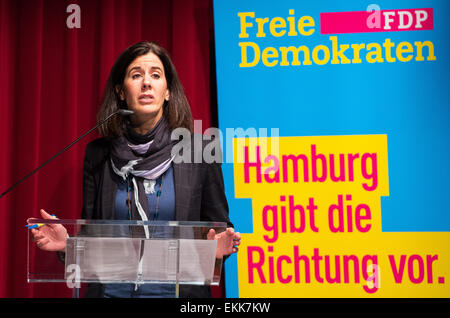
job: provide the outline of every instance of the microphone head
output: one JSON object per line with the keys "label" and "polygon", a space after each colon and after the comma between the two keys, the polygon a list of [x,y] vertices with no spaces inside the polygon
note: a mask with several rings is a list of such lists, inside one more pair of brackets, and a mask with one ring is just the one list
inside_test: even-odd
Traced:
{"label": "microphone head", "polygon": [[121,115],[126,116],[134,114],[134,111],[125,109],[119,109],[118,113]]}

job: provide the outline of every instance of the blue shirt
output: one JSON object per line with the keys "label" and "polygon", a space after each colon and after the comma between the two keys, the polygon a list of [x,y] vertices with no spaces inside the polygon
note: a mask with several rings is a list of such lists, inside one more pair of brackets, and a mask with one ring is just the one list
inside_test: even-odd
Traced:
{"label": "blue shirt", "polygon": [[[155,191],[151,194],[147,194],[149,210],[150,210],[150,215],[148,215],[148,220],[171,221],[175,219],[175,194],[174,189],[173,168],[171,165],[166,172],[156,180]],[[129,220],[129,213],[126,201],[128,197],[127,190],[127,181],[122,180],[118,185],[118,189],[115,202],[115,220]],[[158,204],[158,214],[157,219],[155,214],[157,197],[156,196],[157,191],[161,191],[161,195]],[[134,191],[132,189],[129,195],[134,195]]]}
{"label": "blue shirt", "polygon": [[[156,180],[155,189],[154,193],[147,194],[148,204],[150,212],[148,216],[148,220],[171,221],[175,219],[175,197],[173,171],[173,167],[171,165],[166,172]],[[104,297],[108,298],[112,297],[129,298],[160,297],[175,297],[175,286],[172,284],[149,284],[141,285],[135,290],[136,284],[105,284]],[[118,189],[116,194],[115,207],[115,220],[129,220],[129,215],[128,207],[126,201],[128,197],[127,188],[127,181],[121,180],[118,184]],[[156,216],[157,195],[157,191],[161,191],[158,204],[158,212]],[[134,195],[133,190],[131,190],[130,195]]]}

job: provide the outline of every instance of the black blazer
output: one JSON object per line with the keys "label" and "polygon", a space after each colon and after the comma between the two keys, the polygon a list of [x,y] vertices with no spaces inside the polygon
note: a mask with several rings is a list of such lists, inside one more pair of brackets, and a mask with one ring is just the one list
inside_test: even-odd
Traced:
{"label": "black blazer", "polygon": [[[175,221],[208,221],[227,222],[229,227],[233,227],[228,216],[228,206],[225,194],[223,177],[220,163],[173,163],[175,195]],[[114,206],[116,190],[109,193],[106,202],[110,202],[110,206],[101,207],[102,201],[98,198],[103,182],[103,171],[110,168],[110,142],[104,138],[100,138],[89,143],[86,148],[83,169],[83,196],[82,219],[114,219]],[[180,290],[180,297],[211,297],[209,287],[181,285]],[[86,291],[85,297],[103,297],[104,286],[97,284],[90,284]],[[191,153],[194,159],[194,151],[203,151],[203,149],[196,149],[192,146]]]}

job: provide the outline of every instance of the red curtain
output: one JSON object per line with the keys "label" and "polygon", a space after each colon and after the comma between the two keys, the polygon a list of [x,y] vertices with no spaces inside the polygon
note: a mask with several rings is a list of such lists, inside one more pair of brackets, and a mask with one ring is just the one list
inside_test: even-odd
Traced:
{"label": "red curtain", "polygon": [[[215,123],[214,56],[212,0],[84,0],[75,1],[47,0],[20,1],[16,0],[0,0],[0,182],[1,192],[93,126],[102,91],[111,67],[118,56],[125,48],[136,42],[143,40],[155,41],[167,49],[171,55],[191,105],[194,118],[203,120],[203,130]],[[87,143],[98,136],[94,133],[72,148],[0,200],[0,297],[71,297],[71,291],[63,284],[27,284],[27,232],[25,225],[28,217],[38,217],[40,208],[44,208],[62,218],[79,218],[81,210],[82,168],[84,149]],[[68,28],[66,21],[72,12],[66,13],[67,7],[73,3],[79,4],[81,28]],[[214,295],[220,296],[223,289],[214,289]]]}

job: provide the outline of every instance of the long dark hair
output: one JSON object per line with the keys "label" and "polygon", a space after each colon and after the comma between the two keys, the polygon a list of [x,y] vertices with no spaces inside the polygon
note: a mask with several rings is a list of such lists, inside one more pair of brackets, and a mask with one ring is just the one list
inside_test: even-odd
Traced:
{"label": "long dark hair", "polygon": [[[170,99],[163,104],[163,115],[167,121],[171,130],[182,127],[187,129],[192,132],[192,116],[189,104],[185,94],[184,89],[179,79],[174,65],[165,49],[153,42],[147,42],[145,41],[134,44],[121,53],[115,62],[110,72],[104,91],[100,108],[97,114],[97,122],[105,118],[119,109],[127,109],[126,103],[120,100],[120,96],[116,90],[117,86],[122,87],[125,78],[125,74],[128,67],[137,57],[144,55],[148,53],[152,53],[159,57],[164,67],[164,71],[170,95]],[[108,138],[114,138],[123,135],[125,118],[119,115],[116,115],[103,125],[99,127],[99,131],[102,136]]]}

